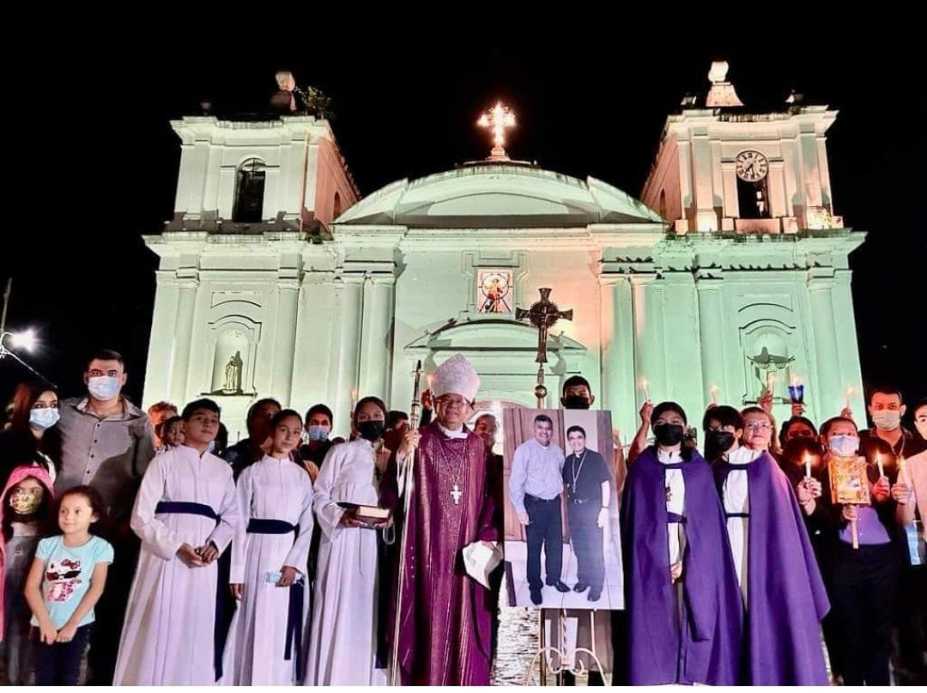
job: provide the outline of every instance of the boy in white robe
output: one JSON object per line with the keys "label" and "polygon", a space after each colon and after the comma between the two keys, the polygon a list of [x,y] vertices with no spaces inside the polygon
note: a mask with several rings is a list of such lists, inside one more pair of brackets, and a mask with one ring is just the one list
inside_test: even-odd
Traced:
{"label": "boy in white robe", "polygon": [[240,521],[230,466],[206,450],[218,433],[220,409],[212,400],[202,399],[188,404],[183,411],[185,444],[166,451],[151,462],[143,478],[131,517],[131,527],[143,542],[121,637],[114,680],[114,685],[210,685],[218,679],[222,663],[214,648],[217,583],[217,557],[229,544]]}
{"label": "boy in white robe", "polygon": [[305,573],[314,522],[312,508],[313,489],[309,473],[291,457],[300,444],[303,425],[299,414],[292,410],[283,410],[272,418],[270,452],[263,459],[245,468],[237,482],[239,506],[242,520],[232,546],[230,585],[233,596],[239,600],[225,649],[223,683],[234,685],[301,685],[303,676],[302,627],[308,612],[308,599]]}

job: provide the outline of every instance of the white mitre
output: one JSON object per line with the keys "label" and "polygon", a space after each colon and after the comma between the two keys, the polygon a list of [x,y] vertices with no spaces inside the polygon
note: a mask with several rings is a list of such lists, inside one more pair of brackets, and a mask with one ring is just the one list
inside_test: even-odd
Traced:
{"label": "white mitre", "polygon": [[448,359],[438,367],[434,373],[431,385],[432,395],[436,399],[445,394],[452,393],[462,396],[469,402],[473,402],[476,398],[480,383],[480,379],[472,365],[462,354],[456,354]]}

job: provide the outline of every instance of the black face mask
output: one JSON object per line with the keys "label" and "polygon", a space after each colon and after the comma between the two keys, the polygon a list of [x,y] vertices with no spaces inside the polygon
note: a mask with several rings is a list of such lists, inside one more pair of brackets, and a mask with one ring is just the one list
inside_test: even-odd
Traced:
{"label": "black face mask", "polygon": [[377,440],[383,436],[385,429],[385,422],[381,420],[368,420],[370,421],[359,422],[357,425],[358,432],[363,439],[373,442]]}
{"label": "black face mask", "polygon": [[653,430],[657,443],[666,447],[672,447],[682,442],[685,436],[685,430],[683,426],[675,424],[667,424],[665,423],[654,426]]}
{"label": "black face mask", "polygon": [[706,458],[710,460],[719,458],[724,453],[731,449],[735,442],[735,435],[731,432],[718,429],[707,431],[705,448]]}
{"label": "black face mask", "polygon": [[579,395],[568,395],[570,396],[563,397],[561,401],[565,409],[581,409],[586,410],[590,408],[590,402],[586,397]]}

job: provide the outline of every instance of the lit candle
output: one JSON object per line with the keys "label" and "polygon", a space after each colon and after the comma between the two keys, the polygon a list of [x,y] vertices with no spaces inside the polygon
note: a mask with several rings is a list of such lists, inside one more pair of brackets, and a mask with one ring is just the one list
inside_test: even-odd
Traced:
{"label": "lit candle", "polygon": [[845,408],[848,409],[850,408],[850,398],[854,391],[854,388],[851,386],[847,388],[845,399]]}
{"label": "lit candle", "polygon": [[804,462],[806,474],[806,478],[811,478],[811,458],[808,452],[804,452]]}
{"label": "lit candle", "polygon": [[356,407],[358,399],[358,391],[355,387],[351,392],[351,408],[352,416]]}
{"label": "lit candle", "polygon": [[650,400],[648,389],[648,381],[644,378],[640,378],[640,386],[643,393],[645,402]]}
{"label": "lit candle", "polygon": [[793,375],[791,379],[791,382],[792,386],[797,387],[801,385],[802,385],[801,378],[797,375]]}
{"label": "lit candle", "polygon": [[717,405],[718,403],[717,397],[719,390],[718,386],[712,385],[710,388],[710,393],[711,403]]}
{"label": "lit candle", "polygon": [[772,371],[767,371],[767,377],[766,388],[769,393],[773,395],[775,383],[775,373]]}
{"label": "lit candle", "polygon": [[885,476],[881,453],[877,453],[877,465],[879,470],[879,474],[880,478]]}

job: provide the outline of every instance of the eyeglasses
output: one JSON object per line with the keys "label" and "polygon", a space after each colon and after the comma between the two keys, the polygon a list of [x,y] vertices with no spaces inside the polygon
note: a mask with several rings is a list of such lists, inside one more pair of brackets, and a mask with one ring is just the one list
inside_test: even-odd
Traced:
{"label": "eyeglasses", "polygon": [[755,431],[767,431],[772,429],[771,425],[767,422],[754,422],[745,424],[745,428]]}

